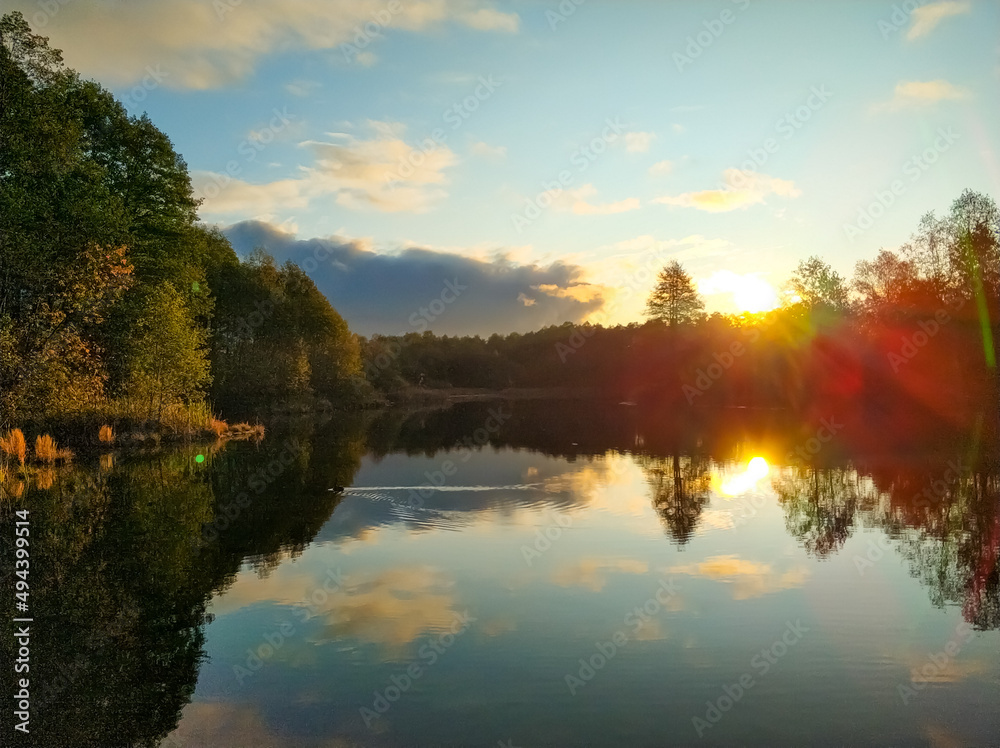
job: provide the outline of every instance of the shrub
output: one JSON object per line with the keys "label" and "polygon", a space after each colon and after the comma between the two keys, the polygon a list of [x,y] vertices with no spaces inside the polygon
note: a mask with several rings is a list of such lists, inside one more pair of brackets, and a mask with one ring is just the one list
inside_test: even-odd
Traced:
{"label": "shrub", "polygon": [[16,457],[22,467],[25,464],[27,451],[26,441],[23,432],[19,429],[13,429],[4,437],[0,437],[0,450],[11,456]]}
{"label": "shrub", "polygon": [[228,423],[224,421],[213,418],[209,422],[209,428],[217,437],[221,437],[229,431]]}
{"label": "shrub", "polygon": [[36,438],[35,449],[36,458],[41,461],[51,463],[55,461],[58,456],[58,450],[55,442],[51,435],[41,435]]}

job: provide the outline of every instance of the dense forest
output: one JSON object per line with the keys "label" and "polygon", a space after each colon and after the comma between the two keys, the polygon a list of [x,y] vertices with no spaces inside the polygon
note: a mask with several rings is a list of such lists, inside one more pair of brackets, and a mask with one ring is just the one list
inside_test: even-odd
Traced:
{"label": "dense forest", "polygon": [[12,12],[0,20],[0,428],[23,423],[79,422],[152,423],[179,433],[206,427],[214,411],[258,414],[273,408],[350,407],[454,388],[558,388],[618,399],[697,406],[710,404],[815,409],[834,403],[877,410],[890,400],[948,414],[960,413],[996,391],[994,340],[1000,315],[1000,213],[991,198],[968,190],[956,199],[947,215],[926,214],[907,245],[858,263],[853,279],[845,279],[816,256],[802,262],[788,281],[783,305],[765,314],[706,315],[691,278],[676,261],[664,268],[649,300],[646,321],[612,327],[569,323],[524,334],[460,337],[419,334],[358,338],[302,269],[289,262],[279,267],[261,248],[242,260],[219,230],[200,223],[186,163],[147,116],[131,116],[108,91],[63,66],[60,54],[33,32],[20,14]]}
{"label": "dense forest", "polygon": [[261,252],[241,261],[219,231],[199,223],[187,166],[167,137],[145,116],[132,117],[108,91],[63,66],[60,53],[34,34],[18,12],[0,18],[0,425],[31,421],[153,421],[179,431],[202,428],[210,417],[208,402],[220,408],[235,400],[328,400],[342,397],[360,370],[360,346],[341,317],[298,266],[279,266]]}

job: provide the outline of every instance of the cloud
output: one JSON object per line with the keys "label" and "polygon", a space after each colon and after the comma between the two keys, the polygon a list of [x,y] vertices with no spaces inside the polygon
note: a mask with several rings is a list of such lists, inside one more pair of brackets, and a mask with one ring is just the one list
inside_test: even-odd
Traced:
{"label": "cloud", "polygon": [[425,633],[446,631],[457,615],[452,594],[453,581],[439,570],[429,567],[399,567],[366,576],[357,575],[347,577],[342,588],[329,595],[324,606],[316,611],[316,615],[325,621],[324,639],[341,639],[347,637],[395,648],[409,644]]}
{"label": "cloud", "polygon": [[561,210],[568,210],[577,215],[607,215],[631,211],[641,208],[641,201],[637,198],[630,198],[613,203],[593,204],[586,199],[597,195],[597,190],[593,184],[587,183],[578,188],[571,190],[564,190],[557,194],[553,191],[549,194],[553,195],[552,203],[555,208]]}
{"label": "cloud", "polygon": [[456,162],[455,154],[445,146],[430,142],[421,148],[413,147],[401,138],[406,129],[397,123],[370,121],[367,126],[376,132],[371,139],[360,139],[344,133],[328,133],[329,141],[307,141],[299,145],[310,151],[315,159],[311,165],[300,167],[301,176],[260,184],[253,184],[221,174],[199,171],[191,173],[195,195],[204,199],[200,212],[203,216],[220,217],[260,216],[309,206],[313,201],[326,196],[347,209],[423,213],[447,196],[443,187],[447,181],[444,171]]}
{"label": "cloud", "polygon": [[582,200],[575,202],[573,206],[573,212],[578,215],[606,215],[613,214],[635,210],[640,208],[641,204],[638,198],[629,198],[618,202],[594,205]]}
{"label": "cloud", "polygon": [[[333,50],[344,44],[355,44],[359,28],[369,24],[381,28],[414,32],[433,31],[452,23],[479,31],[517,32],[520,22],[518,14],[498,11],[489,0],[406,0],[393,15],[383,0],[299,0],[289,3],[224,0],[131,0],[127,3],[98,0],[78,0],[60,4],[58,12],[49,17],[42,31],[56,48],[63,49],[68,65],[112,85],[132,84],[148,74],[147,66],[159,66],[166,74],[164,86],[177,89],[214,89],[249,77],[262,57],[290,50]],[[13,0],[12,9],[21,10],[29,20],[39,12],[34,0]]]}
{"label": "cloud", "polygon": [[632,559],[583,558],[575,562],[559,567],[553,574],[552,581],[559,586],[568,587],[584,587],[599,593],[607,583],[609,575],[616,573],[623,574],[636,574],[641,575],[649,573],[648,562]]}
{"label": "cloud", "polygon": [[809,570],[803,567],[796,567],[783,572],[775,571],[770,564],[748,561],[732,555],[710,557],[699,563],[670,567],[669,573],[702,577],[732,585],[732,597],[737,600],[748,599],[802,586],[809,577]]}
{"label": "cloud", "polygon": [[941,79],[930,81],[907,81],[898,83],[895,88],[893,98],[888,101],[875,105],[874,110],[896,110],[912,106],[925,106],[948,100],[962,100],[970,97],[969,92]]}
{"label": "cloud", "polygon": [[910,41],[926,36],[944,19],[951,16],[969,13],[971,9],[971,3],[967,1],[946,0],[942,2],[934,2],[915,9],[912,13],[912,23],[906,37]]}
{"label": "cloud", "polygon": [[765,202],[766,197],[773,194],[784,197],[795,198],[800,196],[801,192],[792,181],[777,178],[762,174],[731,168],[723,172],[723,184],[719,189],[685,193],[675,196],[665,196],[654,199],[655,203],[694,208],[708,212],[725,212],[745,209],[753,205]]}
{"label": "cloud", "polygon": [[[302,267],[347,321],[353,331],[365,335],[394,334],[431,329],[440,334],[459,335],[523,332],[565,322],[581,322],[604,304],[604,287],[586,283],[582,267],[559,261],[546,266],[514,263],[500,256],[490,261],[420,248],[407,248],[391,254],[374,252],[362,242],[333,237],[302,240],[259,221],[245,221],[224,229],[238,253],[246,254],[259,245],[275,256],[279,262],[290,260]],[[441,305],[442,295],[453,300],[435,314],[428,310]],[[536,302],[528,305],[518,299],[521,295]],[[449,289],[449,285],[459,287],[458,293]]]}
{"label": "cloud", "polygon": [[499,160],[506,158],[507,148],[503,146],[491,146],[484,142],[476,142],[470,148],[470,153],[477,156],[483,157],[488,159]]}
{"label": "cloud", "polygon": [[672,161],[664,160],[656,163],[649,167],[649,174],[655,176],[660,176],[668,174],[672,172],[674,165]]}
{"label": "cloud", "polygon": [[625,134],[626,151],[629,152],[643,153],[648,151],[652,141],[656,137],[655,133],[649,132],[629,132]]}

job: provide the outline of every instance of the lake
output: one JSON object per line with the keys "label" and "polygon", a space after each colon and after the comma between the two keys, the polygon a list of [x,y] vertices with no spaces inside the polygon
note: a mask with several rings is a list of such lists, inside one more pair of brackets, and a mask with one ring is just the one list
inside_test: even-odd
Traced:
{"label": "lake", "polygon": [[3,509],[31,508],[36,678],[32,745],[211,747],[457,746],[1000,746],[1000,598],[998,594],[1000,515],[995,413],[964,424],[926,418],[905,425],[750,409],[664,411],[615,402],[498,402],[454,404],[451,408],[365,413],[270,429],[265,440],[86,460],[31,485]]}

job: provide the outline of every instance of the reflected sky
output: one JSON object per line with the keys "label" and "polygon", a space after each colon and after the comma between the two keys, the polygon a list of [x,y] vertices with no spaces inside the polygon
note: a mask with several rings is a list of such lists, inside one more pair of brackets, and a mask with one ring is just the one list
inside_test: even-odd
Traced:
{"label": "reflected sky", "polygon": [[[892,504],[870,478],[845,470],[834,478],[778,462],[767,445],[743,444],[740,459],[636,455],[618,452],[568,457],[508,446],[458,453],[367,455],[332,514],[302,553],[264,570],[245,565],[209,605],[215,620],[205,629],[207,659],[178,729],[167,740],[178,746],[336,746],[779,745],[986,745],[1000,733],[998,631],[973,631],[957,602],[938,605],[914,570],[913,555],[948,542],[873,521],[870,508]],[[441,490],[410,491],[432,485],[447,460],[456,466]],[[839,526],[844,503],[851,505],[849,530]]]}

